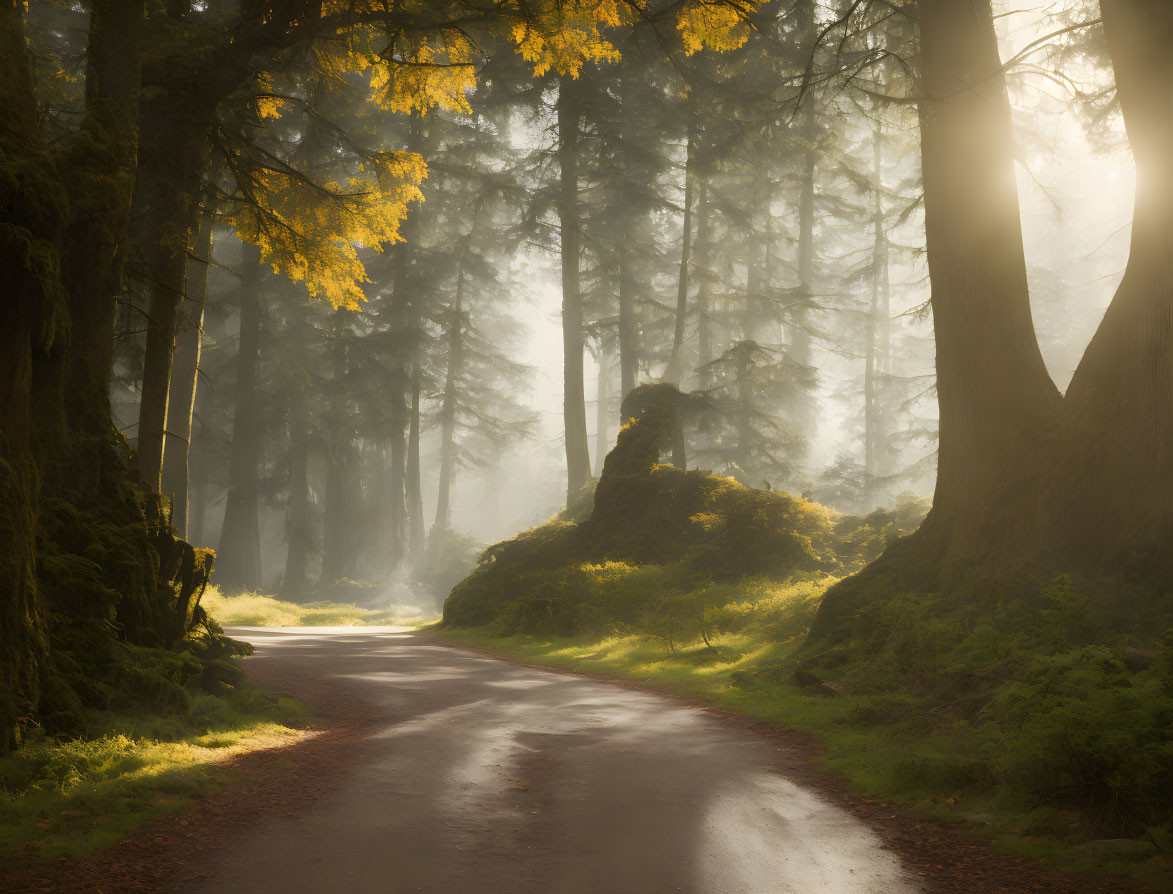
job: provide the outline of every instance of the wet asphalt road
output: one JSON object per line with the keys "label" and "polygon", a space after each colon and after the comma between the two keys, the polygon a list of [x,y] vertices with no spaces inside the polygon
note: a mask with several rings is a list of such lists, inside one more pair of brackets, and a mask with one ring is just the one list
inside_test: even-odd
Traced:
{"label": "wet asphalt road", "polygon": [[866,825],[812,791],[794,785],[780,772],[776,744],[704,711],[665,698],[589,679],[513,665],[394,628],[236,628],[230,632],[257,647],[249,667],[264,663],[266,680],[290,667],[355,687],[374,715],[356,756],[344,761],[341,783],[297,816],[275,817],[249,829],[212,868],[206,892],[441,892],[445,894],[659,894],[664,891],[697,894],[901,894],[917,890],[898,860]]}

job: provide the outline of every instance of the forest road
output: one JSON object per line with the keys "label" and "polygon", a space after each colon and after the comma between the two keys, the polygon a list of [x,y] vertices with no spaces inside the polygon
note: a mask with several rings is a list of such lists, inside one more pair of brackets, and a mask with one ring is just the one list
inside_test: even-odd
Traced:
{"label": "forest road", "polygon": [[671,892],[691,894],[897,894],[918,890],[915,882],[869,827],[812,790],[796,786],[781,774],[777,743],[674,700],[582,677],[515,665],[395,628],[279,629],[235,628],[231,635],[253,642],[256,654],[246,662],[270,685],[289,674],[333,677],[359,693],[375,713],[339,783],[296,815],[273,816],[248,829],[221,852],[201,890],[209,892],[440,892],[444,894],[657,894]]}

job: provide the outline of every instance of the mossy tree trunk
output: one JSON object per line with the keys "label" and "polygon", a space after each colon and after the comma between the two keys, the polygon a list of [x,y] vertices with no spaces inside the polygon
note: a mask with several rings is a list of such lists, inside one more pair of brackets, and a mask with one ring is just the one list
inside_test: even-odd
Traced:
{"label": "mossy tree trunk", "polygon": [[[39,720],[51,729],[75,723],[83,691],[91,704],[100,699],[100,688],[80,678],[108,674],[120,655],[114,636],[133,643],[169,646],[191,616],[200,579],[205,579],[209,560],[174,540],[161,524],[157,505],[143,498],[123,440],[113,426],[108,399],[115,299],[120,291],[137,157],[143,9],[142,0],[108,0],[92,7],[88,36],[85,111],[77,131],[50,143],[41,130],[20,6],[0,5],[0,99],[2,164],[0,182],[0,377],[0,635],[5,643],[0,664],[0,748],[17,741],[23,724]],[[55,663],[50,642],[73,652],[67,669]]]}

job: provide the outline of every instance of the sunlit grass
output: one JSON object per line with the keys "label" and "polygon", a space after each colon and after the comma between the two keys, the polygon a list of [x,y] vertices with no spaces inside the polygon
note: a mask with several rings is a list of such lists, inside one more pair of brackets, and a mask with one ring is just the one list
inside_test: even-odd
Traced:
{"label": "sunlit grass", "polygon": [[0,864],[33,858],[78,858],[110,845],[155,817],[172,813],[219,792],[241,775],[225,766],[230,759],[245,753],[288,746],[313,733],[293,727],[306,719],[306,708],[290,699],[271,699],[247,688],[225,698],[199,696],[194,699],[192,714],[180,717],[96,716],[90,737],[72,740],[37,737],[0,759]]}
{"label": "sunlit grass", "polygon": [[283,627],[304,626],[359,626],[396,625],[419,626],[433,619],[425,616],[405,617],[397,611],[374,611],[346,603],[318,602],[303,604],[288,602],[257,593],[249,593],[233,596],[223,596],[215,587],[209,587],[201,600],[201,604],[211,617],[223,626]]}

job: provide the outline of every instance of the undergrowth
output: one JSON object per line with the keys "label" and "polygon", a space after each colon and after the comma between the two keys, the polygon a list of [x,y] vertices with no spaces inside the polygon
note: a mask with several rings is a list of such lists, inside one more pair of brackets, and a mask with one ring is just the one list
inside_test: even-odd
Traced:
{"label": "undergrowth", "polygon": [[418,616],[405,618],[398,610],[378,611],[358,607],[354,604],[323,601],[304,604],[282,601],[270,596],[254,593],[229,596],[221,595],[216,588],[210,586],[205,593],[201,603],[208,615],[223,626],[283,627],[298,626],[345,626],[416,625],[428,622],[430,618]]}
{"label": "undergrowth", "polygon": [[242,753],[287,745],[306,733],[294,728],[307,720],[306,708],[293,700],[268,696],[252,688],[242,686],[222,695],[197,694],[183,714],[91,713],[85,736],[69,739],[33,734],[17,749],[0,757],[0,865],[15,866],[30,860],[81,857],[108,846],[155,817],[171,813],[218,792],[240,776],[223,765],[228,759]]}

